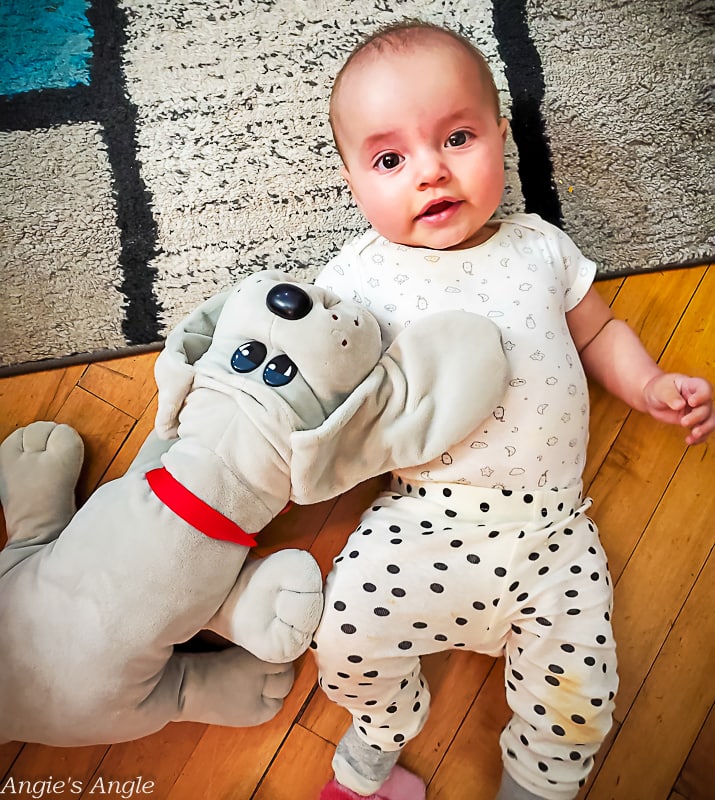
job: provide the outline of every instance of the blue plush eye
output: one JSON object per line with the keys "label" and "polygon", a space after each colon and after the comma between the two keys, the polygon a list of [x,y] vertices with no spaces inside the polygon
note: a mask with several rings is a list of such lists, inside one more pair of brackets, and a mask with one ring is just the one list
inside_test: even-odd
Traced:
{"label": "blue plush eye", "polygon": [[286,385],[294,378],[297,373],[297,367],[287,355],[281,354],[272,359],[266,367],[263,373],[263,379],[266,384],[273,387],[277,387]]}
{"label": "blue plush eye", "polygon": [[267,348],[261,342],[255,341],[250,341],[240,346],[231,357],[231,366],[234,371],[241,373],[247,373],[257,368],[264,360],[267,354]]}

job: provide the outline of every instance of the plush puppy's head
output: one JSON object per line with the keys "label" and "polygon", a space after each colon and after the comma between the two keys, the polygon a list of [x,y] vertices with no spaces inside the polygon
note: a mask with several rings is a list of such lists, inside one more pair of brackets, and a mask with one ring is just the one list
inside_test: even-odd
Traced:
{"label": "plush puppy's head", "polygon": [[255,272],[228,293],[207,351],[195,364],[196,372],[208,374],[254,396],[259,402],[267,391],[280,395],[308,428],[318,425],[337,408],[374,368],[380,357],[382,347],[379,327],[374,317],[357,304],[345,302],[323,288],[297,282],[283,272]]}

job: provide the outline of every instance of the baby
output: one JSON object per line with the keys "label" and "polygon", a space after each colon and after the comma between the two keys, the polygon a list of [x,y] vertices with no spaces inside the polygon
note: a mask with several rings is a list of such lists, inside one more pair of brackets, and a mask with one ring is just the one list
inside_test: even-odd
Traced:
{"label": "baby", "polygon": [[367,306],[377,318],[388,341],[419,316],[454,307],[480,312],[500,325],[511,372],[509,387],[501,403],[473,434],[427,465],[393,474],[391,486],[363,516],[328,576],[324,616],[313,645],[325,693],[353,715],[353,724],[339,744],[333,760],[335,779],[322,790],[322,800],[365,797],[410,800],[426,797],[422,779],[396,765],[401,748],[420,732],[427,719],[430,695],[420,670],[420,656],[456,647],[506,657],[506,694],[513,716],[501,736],[504,769],[498,800],[565,800],[576,796],[611,725],[618,680],[610,617],[612,588],[597,529],[586,513],[592,501],[580,495],[588,434],[587,374],[637,410],[686,429],[687,444],[703,442],[715,427],[711,385],[705,379],[662,372],[626,323],[617,320],[592,286],[596,268],[564,233],[532,213],[494,219],[504,188],[503,154],[507,128],[489,66],[469,41],[447,30],[420,22],[404,22],[377,32],[353,52],[334,81],[329,117],[351,194],[372,228],[345,246],[320,275],[318,283]]}

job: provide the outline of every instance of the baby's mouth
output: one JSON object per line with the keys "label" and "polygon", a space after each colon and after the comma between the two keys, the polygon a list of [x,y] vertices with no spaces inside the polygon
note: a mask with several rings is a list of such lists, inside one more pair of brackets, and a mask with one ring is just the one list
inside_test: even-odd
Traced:
{"label": "baby's mouth", "polygon": [[459,201],[447,200],[440,200],[431,204],[418,215],[418,219],[427,219],[434,218],[448,211],[459,204]]}

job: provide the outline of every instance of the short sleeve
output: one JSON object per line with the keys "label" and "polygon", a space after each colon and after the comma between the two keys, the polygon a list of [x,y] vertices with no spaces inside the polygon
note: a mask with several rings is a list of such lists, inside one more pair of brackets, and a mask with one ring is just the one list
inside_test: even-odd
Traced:
{"label": "short sleeve", "polygon": [[331,291],[342,299],[358,302],[362,302],[358,287],[359,279],[355,249],[351,242],[342,247],[339,253],[330,260],[320,272],[314,282],[318,286]]}
{"label": "short sleeve", "polygon": [[558,228],[554,228],[555,233],[551,244],[559,258],[558,263],[563,265],[564,294],[566,311],[572,310],[586,295],[595,278],[597,267],[596,263],[585,256],[567,234]]}

